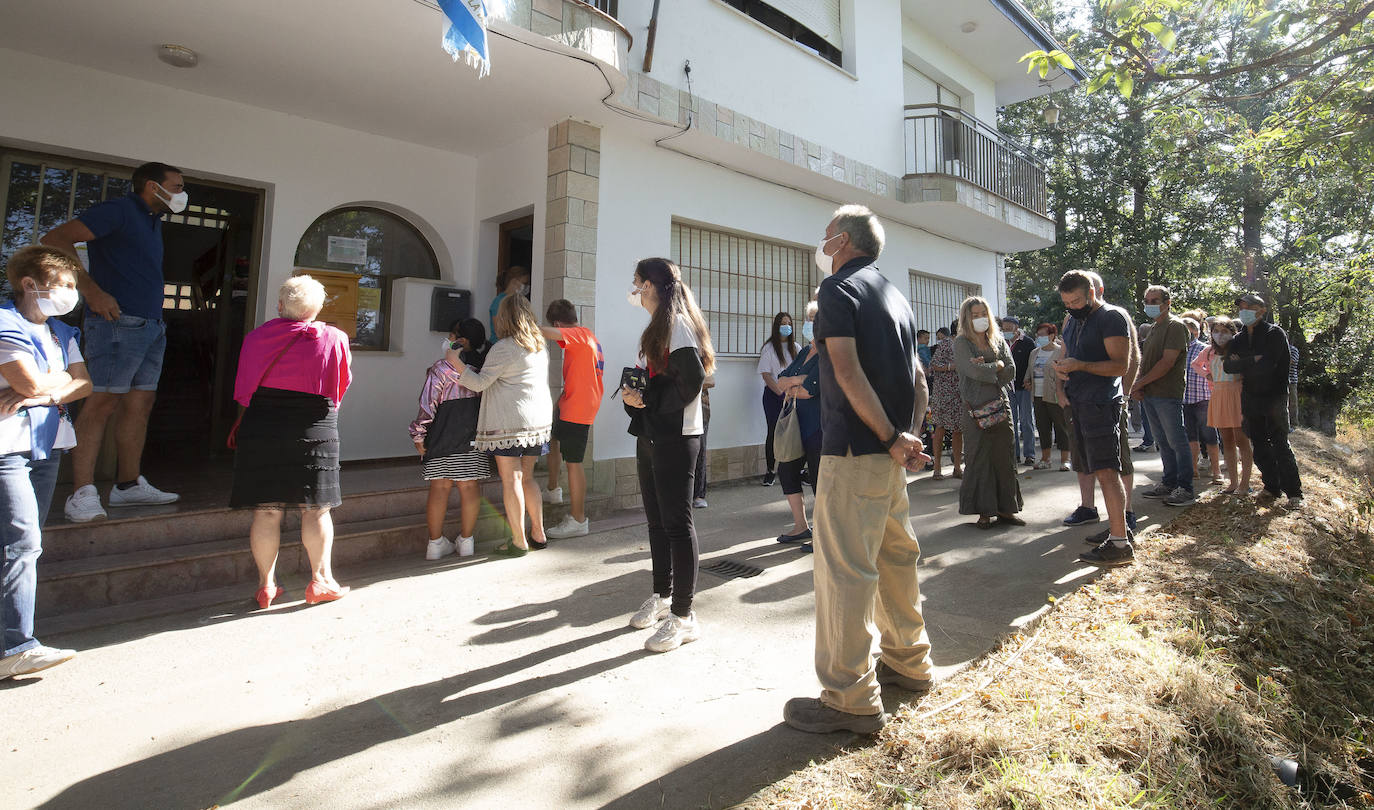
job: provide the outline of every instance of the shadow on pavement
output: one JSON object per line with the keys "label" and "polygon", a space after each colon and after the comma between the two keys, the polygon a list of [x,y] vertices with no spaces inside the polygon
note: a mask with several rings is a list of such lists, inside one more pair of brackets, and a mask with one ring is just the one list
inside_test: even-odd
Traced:
{"label": "shadow on pavement", "polygon": [[[543,649],[500,664],[392,692],[305,719],[244,728],[202,740],[96,775],[73,785],[38,807],[79,809],[98,808],[205,807],[237,801],[284,785],[298,773],[360,753],[374,746],[405,737],[616,669],[649,654],[636,650],[549,675],[481,691],[468,690],[629,632],[618,628]],[[474,785],[470,774],[462,782],[470,789]]]}

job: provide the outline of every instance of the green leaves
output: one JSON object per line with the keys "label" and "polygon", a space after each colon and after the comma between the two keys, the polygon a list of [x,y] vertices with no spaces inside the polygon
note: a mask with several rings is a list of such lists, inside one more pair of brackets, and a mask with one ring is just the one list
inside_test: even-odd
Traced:
{"label": "green leaves", "polygon": [[1153,35],[1160,45],[1167,51],[1173,52],[1176,42],[1176,35],[1174,31],[1166,26],[1161,21],[1150,21],[1142,24],[1141,28]]}

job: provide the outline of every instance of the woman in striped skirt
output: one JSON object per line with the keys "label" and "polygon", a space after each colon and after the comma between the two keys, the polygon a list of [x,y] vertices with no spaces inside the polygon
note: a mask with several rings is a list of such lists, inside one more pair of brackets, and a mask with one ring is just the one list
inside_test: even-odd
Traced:
{"label": "woman in striped skirt", "polygon": [[[438,560],[457,551],[461,557],[474,554],[473,534],[480,505],[479,482],[492,474],[488,453],[475,451],[472,443],[476,433],[481,395],[459,384],[460,371],[467,365],[480,371],[489,348],[484,325],[477,319],[469,318],[454,323],[443,343],[444,357],[429,368],[419,400],[419,413],[410,426],[410,434],[422,458],[424,478],[430,483],[426,511],[430,539],[426,552],[426,560]],[[450,491],[456,482],[461,502],[460,532],[456,541],[449,541],[443,531]]]}

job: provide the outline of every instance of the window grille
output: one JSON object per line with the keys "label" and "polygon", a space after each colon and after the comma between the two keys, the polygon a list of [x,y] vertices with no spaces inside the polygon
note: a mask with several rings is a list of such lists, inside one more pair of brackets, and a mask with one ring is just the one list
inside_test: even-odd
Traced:
{"label": "window grille", "polygon": [[773,318],[778,311],[789,312],[799,327],[818,280],[813,260],[814,249],[675,222],[672,226],[671,256],[681,269],[684,279],[693,292],[707,322],[716,352],[722,355],[757,356],[769,335]]}
{"label": "window grille", "polygon": [[909,271],[909,291],[918,329],[925,329],[933,333],[942,326],[948,328],[958,317],[959,307],[966,298],[983,294],[981,285],[970,284],[942,277]]}

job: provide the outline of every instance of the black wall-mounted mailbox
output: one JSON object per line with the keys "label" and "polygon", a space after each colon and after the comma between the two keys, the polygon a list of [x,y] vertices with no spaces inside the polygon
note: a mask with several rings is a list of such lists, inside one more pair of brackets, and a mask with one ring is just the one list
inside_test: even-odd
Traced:
{"label": "black wall-mounted mailbox", "polygon": [[455,321],[471,317],[471,292],[463,289],[442,287],[437,287],[432,290],[430,321],[430,330],[434,332],[448,333],[450,327]]}

